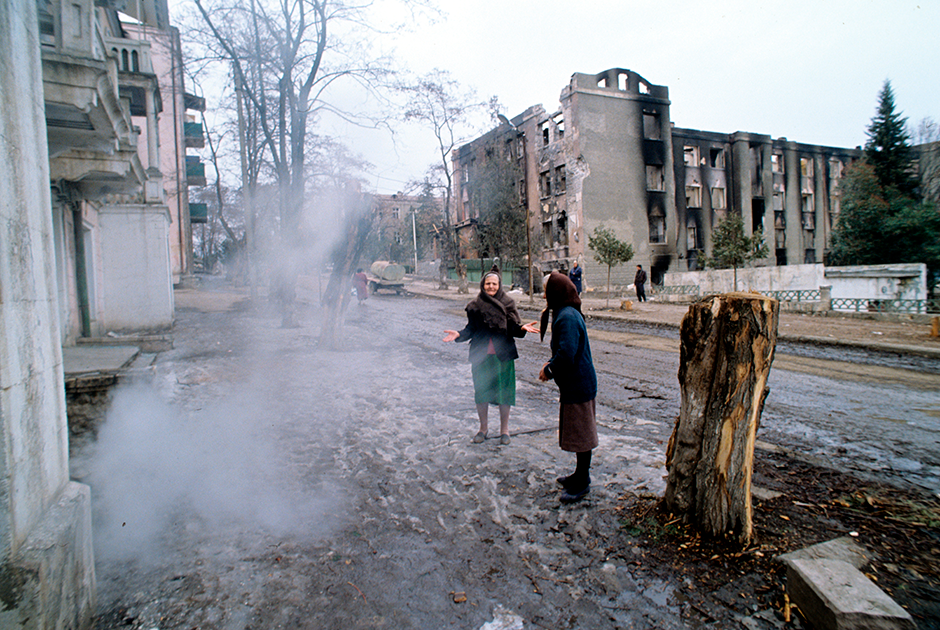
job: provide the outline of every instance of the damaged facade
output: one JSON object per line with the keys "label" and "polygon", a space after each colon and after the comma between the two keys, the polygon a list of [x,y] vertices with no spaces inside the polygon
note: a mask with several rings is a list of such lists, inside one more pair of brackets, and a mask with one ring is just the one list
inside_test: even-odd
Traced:
{"label": "damaged facade", "polygon": [[560,95],[560,110],[550,114],[536,105],[452,153],[455,186],[453,214],[465,257],[475,257],[473,231],[481,212],[474,202],[471,185],[487,152],[503,151],[516,166],[516,199],[520,212],[524,207],[529,227],[531,258],[536,275],[581,262],[587,279],[607,277],[587,247],[588,238],[599,225],[613,229],[618,238],[631,244],[635,254],[630,264],[613,268],[612,284],[626,285],[632,281],[636,263],[648,268],[653,283],[660,283],[665,272],[699,269],[701,256],[711,254],[711,231],[729,212],[742,215],[748,235],[762,227],[771,254],[758,265],[779,265],[821,262],[839,207],[836,185],[845,166],[862,155],[860,150],[813,146],[746,132],[724,133],[675,128],[670,118],[668,87],[653,85],[633,71],[616,68],[594,75],[575,73]]}
{"label": "damaged facade", "polygon": [[37,0],[52,199],[61,336],[64,345],[83,337],[101,337],[110,332],[126,334],[168,329],[174,320],[173,286],[191,273],[192,243],[187,195],[186,134],[184,115],[186,104],[202,101],[185,95],[178,32],[170,26],[164,0],[145,0],[121,10],[134,14],[135,22],[124,21],[112,3],[90,0]]}

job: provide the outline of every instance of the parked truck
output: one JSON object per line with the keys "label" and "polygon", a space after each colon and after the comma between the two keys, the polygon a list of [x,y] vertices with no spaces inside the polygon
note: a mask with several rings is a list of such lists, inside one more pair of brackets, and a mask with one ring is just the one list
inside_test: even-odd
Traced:
{"label": "parked truck", "polygon": [[367,275],[368,279],[368,286],[370,294],[374,294],[380,290],[384,290],[393,291],[397,294],[401,294],[404,290],[404,283],[405,269],[402,265],[389,261],[375,261],[370,268],[370,273]]}

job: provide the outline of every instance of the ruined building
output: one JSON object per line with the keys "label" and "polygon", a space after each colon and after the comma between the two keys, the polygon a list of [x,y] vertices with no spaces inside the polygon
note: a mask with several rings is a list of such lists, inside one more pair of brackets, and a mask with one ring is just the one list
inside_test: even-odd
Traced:
{"label": "ruined building", "polygon": [[699,269],[701,256],[711,254],[711,230],[730,212],[742,215],[748,235],[762,227],[771,254],[758,265],[782,265],[821,261],[840,206],[836,186],[845,166],[862,155],[860,150],[815,146],[746,132],[720,133],[673,127],[667,86],[654,85],[630,70],[616,68],[594,75],[575,73],[560,95],[561,109],[549,115],[541,105],[533,106],[481,137],[455,150],[452,156],[455,183],[453,216],[465,258],[476,258],[474,233],[482,212],[473,185],[480,177],[491,177],[496,164],[510,165],[513,179],[514,201],[520,211],[525,207],[529,237],[527,247],[536,274],[570,266],[577,258],[585,269],[588,285],[605,275],[588,249],[588,238],[597,226],[609,227],[635,250],[632,262],[614,269],[612,284],[630,284],[637,264],[643,264],[656,284],[667,271],[683,271]]}

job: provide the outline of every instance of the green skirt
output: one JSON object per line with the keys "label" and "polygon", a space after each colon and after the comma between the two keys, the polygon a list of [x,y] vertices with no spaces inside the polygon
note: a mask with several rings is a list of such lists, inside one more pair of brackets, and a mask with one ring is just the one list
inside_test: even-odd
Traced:
{"label": "green skirt", "polygon": [[514,360],[502,361],[495,356],[491,354],[482,362],[472,366],[472,372],[475,394],[475,404],[515,405],[515,387],[516,383]]}

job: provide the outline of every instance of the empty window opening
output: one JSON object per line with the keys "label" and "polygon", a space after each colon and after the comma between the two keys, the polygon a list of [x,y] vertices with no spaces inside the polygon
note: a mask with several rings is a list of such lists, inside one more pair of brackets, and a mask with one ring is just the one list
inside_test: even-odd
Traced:
{"label": "empty window opening", "polygon": [[523,207],[527,205],[527,197],[525,181],[524,179],[520,179],[518,184],[519,196],[520,203]]}
{"label": "empty window opening", "polygon": [[804,259],[804,264],[815,264],[816,260],[815,249],[809,248],[805,250]]}
{"label": "empty window opening", "polygon": [[639,90],[641,94],[643,94],[647,95],[651,94],[651,90],[650,85],[642,81],[640,81],[639,84]]}
{"label": "empty window opening", "polygon": [[647,185],[648,190],[660,191],[664,190],[664,184],[663,167],[655,165],[646,165]]}
{"label": "empty window opening", "polygon": [[625,73],[618,73],[618,89],[621,91],[627,91],[629,86],[628,83],[628,75]]}
{"label": "empty window opening", "polygon": [[726,190],[722,187],[713,187],[711,190],[711,204],[713,209],[726,209]]}
{"label": "empty window opening", "polygon": [[561,245],[566,246],[568,245],[568,235],[566,214],[563,212],[559,214],[557,221],[557,240]]}
{"label": "empty window opening", "polygon": [[139,55],[138,51],[134,50],[131,54],[131,67],[133,72],[138,73],[140,72],[139,59]]}
{"label": "empty window opening", "polygon": [[551,175],[549,171],[541,172],[540,179],[540,196],[544,198],[551,196]]}
{"label": "empty window opening", "polygon": [[597,86],[600,88],[604,88],[608,87],[608,83],[607,78],[606,76],[597,81]]}
{"label": "empty window opening", "polygon": [[711,168],[725,168],[725,154],[723,149],[719,148],[711,148],[709,157],[710,163]]}
{"label": "empty window opening", "polygon": [[814,210],[813,199],[813,195],[803,195],[802,200],[802,212],[805,213],[813,214]]}
{"label": "empty window opening", "polygon": [[695,250],[700,249],[698,237],[698,226],[694,221],[690,221],[687,226],[687,250]]}
{"label": "empty window opening", "polygon": [[786,241],[785,233],[785,229],[775,229],[775,247],[778,251],[781,249],[785,249]]}
{"label": "empty window opening", "polygon": [[696,146],[683,146],[684,158],[684,162],[687,167],[694,167],[699,166],[699,148]]}
{"label": "empty window opening", "polygon": [[830,178],[835,179],[840,179],[842,176],[843,167],[843,163],[839,160],[835,158],[831,158],[829,161],[829,170]]}
{"label": "empty window opening", "polygon": [[557,137],[560,141],[564,136],[565,130],[565,122],[562,114],[558,113],[553,119],[556,129]]}
{"label": "empty window opening", "polygon": [[566,192],[566,170],[564,164],[555,168],[555,194],[561,194]]}
{"label": "empty window opening", "polygon": [[776,262],[777,266],[786,266],[787,262],[786,248],[778,248],[776,251]]}
{"label": "empty window opening", "polygon": [[665,217],[661,216],[650,216],[649,219],[650,243],[666,243],[665,233],[666,235],[666,228]]}
{"label": "empty window opening", "polygon": [[808,158],[801,158],[800,160],[801,172],[802,176],[807,177],[813,177],[813,161]]}
{"label": "empty window opening", "polygon": [[701,207],[702,203],[701,186],[686,186],[685,190],[686,196],[686,207],[697,208]]}
{"label": "empty window opening", "polygon": [[764,199],[752,199],[752,232],[756,232],[762,230],[765,211]]}
{"label": "empty window opening", "polygon": [[549,124],[546,120],[546,122],[542,123],[541,128],[543,145],[548,145],[550,142],[550,131]]}
{"label": "empty window opening", "polygon": [[644,138],[651,139],[660,140],[662,136],[660,125],[660,118],[658,114],[644,112],[643,116],[644,128]]}
{"label": "empty window opening", "polygon": [[784,173],[784,168],[783,155],[775,153],[771,156],[772,172],[777,173]]}

